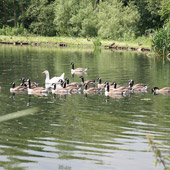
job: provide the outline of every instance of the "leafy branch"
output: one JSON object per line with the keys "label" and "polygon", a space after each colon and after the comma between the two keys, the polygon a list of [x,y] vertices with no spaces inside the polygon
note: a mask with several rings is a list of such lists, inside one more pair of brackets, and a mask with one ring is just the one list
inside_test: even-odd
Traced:
{"label": "leafy branch", "polygon": [[149,135],[147,135],[147,139],[149,144],[149,150],[147,151],[151,151],[151,149],[154,153],[155,159],[155,168],[159,162],[161,164],[164,166],[164,170],[170,170],[170,167],[167,167],[165,159],[166,161],[167,159],[170,163],[170,157],[166,156],[163,156],[160,149],[159,149],[158,145],[162,145],[163,144],[156,143],[153,141],[153,137],[152,137]]}

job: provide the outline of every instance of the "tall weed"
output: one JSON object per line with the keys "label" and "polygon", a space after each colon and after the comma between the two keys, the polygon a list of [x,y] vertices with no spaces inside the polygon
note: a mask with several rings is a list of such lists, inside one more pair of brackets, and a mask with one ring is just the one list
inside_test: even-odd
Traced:
{"label": "tall weed", "polygon": [[0,35],[14,36],[23,35],[27,35],[28,33],[28,32],[25,28],[21,27],[23,26],[18,24],[17,27],[3,26],[4,27],[0,29]]}
{"label": "tall weed", "polygon": [[156,31],[154,35],[153,34],[152,42],[152,46],[153,50],[156,54],[157,55],[161,57],[165,57],[169,55],[170,51],[170,22],[165,25],[164,26],[164,27]]}

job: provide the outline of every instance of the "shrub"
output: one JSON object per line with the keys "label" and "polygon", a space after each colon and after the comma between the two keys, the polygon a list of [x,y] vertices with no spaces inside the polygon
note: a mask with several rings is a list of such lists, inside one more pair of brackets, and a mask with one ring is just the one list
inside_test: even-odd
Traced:
{"label": "shrub", "polygon": [[153,34],[152,43],[152,47],[153,51],[157,54],[156,55],[164,57],[168,56],[170,52],[170,22],[166,24],[165,23],[164,27],[156,31],[154,35]]}
{"label": "shrub", "polygon": [[17,27],[3,26],[4,27],[0,29],[0,35],[14,36],[21,35],[27,35],[28,34],[27,30],[20,25],[18,23]]}

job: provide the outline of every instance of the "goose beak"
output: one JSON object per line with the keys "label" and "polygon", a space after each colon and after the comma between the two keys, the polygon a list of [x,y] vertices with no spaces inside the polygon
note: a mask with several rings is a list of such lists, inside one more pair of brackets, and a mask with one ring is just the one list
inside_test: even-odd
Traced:
{"label": "goose beak", "polygon": [[42,74],[45,74],[45,72],[42,72]]}

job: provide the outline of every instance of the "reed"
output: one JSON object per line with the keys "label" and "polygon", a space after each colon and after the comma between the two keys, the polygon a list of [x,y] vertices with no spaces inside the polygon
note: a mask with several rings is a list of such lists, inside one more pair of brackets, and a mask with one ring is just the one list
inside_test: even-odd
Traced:
{"label": "reed", "polygon": [[153,34],[152,43],[152,48],[156,55],[160,57],[165,57],[169,56],[170,50],[170,23],[167,23],[164,27],[156,31],[154,35]]}

